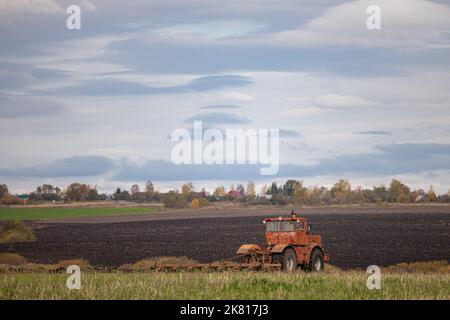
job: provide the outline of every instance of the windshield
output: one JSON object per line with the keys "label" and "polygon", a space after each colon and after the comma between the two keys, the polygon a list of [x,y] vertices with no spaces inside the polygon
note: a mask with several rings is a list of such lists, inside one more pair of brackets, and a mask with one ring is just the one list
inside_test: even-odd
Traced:
{"label": "windshield", "polygon": [[266,230],[269,232],[292,232],[296,231],[296,221],[268,221],[266,224]]}

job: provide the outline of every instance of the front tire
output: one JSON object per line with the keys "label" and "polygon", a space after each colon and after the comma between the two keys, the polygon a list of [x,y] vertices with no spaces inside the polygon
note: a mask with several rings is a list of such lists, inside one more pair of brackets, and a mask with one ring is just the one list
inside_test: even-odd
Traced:
{"label": "front tire", "polygon": [[311,255],[310,264],[308,269],[312,272],[322,272],[324,269],[324,257],[322,251],[318,249],[314,249],[314,250]]}
{"label": "front tire", "polygon": [[286,272],[292,272],[296,271],[297,267],[297,261],[295,251],[291,248],[286,248],[283,252],[283,253],[281,257],[282,270]]}

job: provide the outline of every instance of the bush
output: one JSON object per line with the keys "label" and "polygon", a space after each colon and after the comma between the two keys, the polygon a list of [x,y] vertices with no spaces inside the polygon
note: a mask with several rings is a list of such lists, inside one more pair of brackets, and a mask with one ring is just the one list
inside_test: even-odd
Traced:
{"label": "bush", "polygon": [[23,265],[27,263],[27,260],[23,257],[17,254],[13,253],[0,253],[0,264],[9,265]]}
{"label": "bush", "polygon": [[34,232],[29,228],[24,225],[21,221],[16,221],[10,220],[5,223],[1,232],[0,233],[0,243],[19,242],[27,241],[31,241],[36,239]]}
{"label": "bush", "polygon": [[199,204],[201,207],[206,206],[210,205],[209,204],[209,201],[205,198],[203,197],[199,199]]}
{"label": "bush", "polygon": [[200,203],[198,199],[193,199],[191,203],[191,207],[194,208],[198,208],[200,205]]}
{"label": "bush", "polygon": [[164,206],[167,208],[183,208],[187,206],[187,201],[185,197],[181,194],[177,192],[173,191],[168,192],[165,196],[164,194],[163,200]]}
{"label": "bush", "polygon": [[25,202],[21,199],[15,196],[9,194],[1,198],[1,203],[4,205],[23,205],[24,203]]}

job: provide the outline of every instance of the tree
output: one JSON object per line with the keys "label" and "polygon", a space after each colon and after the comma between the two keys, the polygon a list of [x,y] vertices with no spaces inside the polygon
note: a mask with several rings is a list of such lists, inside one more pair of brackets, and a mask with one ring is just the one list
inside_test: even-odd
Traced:
{"label": "tree", "polygon": [[435,202],[437,199],[436,193],[435,193],[432,185],[431,185],[427,193],[427,195],[428,201],[433,202]]}
{"label": "tree", "polygon": [[351,198],[351,194],[352,190],[351,189],[351,185],[349,181],[344,179],[340,179],[340,180],[336,182],[333,186],[330,191],[332,196],[336,201],[338,203],[348,203]]}
{"label": "tree", "polygon": [[87,200],[89,193],[90,189],[91,189],[89,185],[77,183],[72,183],[67,187],[66,191],[67,199],[70,201],[82,201]]}
{"label": "tree", "polygon": [[250,180],[247,185],[247,189],[246,196],[248,199],[254,199],[256,196],[256,191],[254,182]]}
{"label": "tree", "polygon": [[374,190],[366,189],[362,191],[363,193],[363,197],[370,203],[378,203],[382,202],[381,198],[380,197]]}
{"label": "tree", "polygon": [[219,197],[224,197],[226,194],[226,192],[223,186],[220,186],[216,188],[213,194],[214,196]]}
{"label": "tree", "polygon": [[351,191],[351,185],[349,181],[344,179],[341,179],[335,183],[331,189],[331,192],[334,197],[336,197],[338,193],[345,194],[349,194]]}
{"label": "tree", "polygon": [[389,201],[392,202],[408,202],[409,200],[410,189],[404,184],[400,181],[395,179],[392,179],[389,189]]}
{"label": "tree", "polygon": [[188,183],[183,184],[181,190],[182,195],[187,198],[192,191],[194,191],[194,188],[192,182],[188,182]]}
{"label": "tree", "polygon": [[242,184],[238,184],[237,189],[238,192],[243,196],[245,196],[245,188]]}
{"label": "tree", "polygon": [[153,183],[149,180],[149,182],[148,180],[145,186],[145,192],[149,195],[153,195],[154,193],[155,192]]}
{"label": "tree", "polygon": [[388,202],[389,200],[389,192],[385,185],[383,183],[383,185],[376,187],[378,186],[374,186],[373,189],[374,192],[381,202]]}
{"label": "tree", "polygon": [[286,195],[291,197],[294,195],[295,189],[300,182],[299,181],[290,179],[291,180],[287,180],[283,187],[283,190]]}
{"label": "tree", "polygon": [[330,200],[332,199],[331,192],[326,188],[322,186],[320,187],[316,186],[309,190],[308,189],[309,197],[309,203],[313,205],[322,204],[329,204],[333,201]]}
{"label": "tree", "polygon": [[273,182],[267,193],[271,195],[277,195],[281,190],[278,189],[276,182]]}
{"label": "tree", "polygon": [[119,187],[116,190],[116,191],[113,196],[113,199],[116,200],[127,201],[131,201],[132,199],[132,198],[129,192],[125,190],[122,191]]}
{"label": "tree", "polygon": [[140,189],[138,185],[136,184],[135,184],[131,186],[130,191],[131,195],[135,195],[140,192]]}
{"label": "tree", "polygon": [[365,190],[363,190],[362,186],[357,186],[353,192],[351,194],[352,198],[351,196],[350,202],[353,203],[365,203],[367,200],[365,196]]}
{"label": "tree", "polygon": [[61,189],[57,187],[53,187],[53,186],[49,184],[45,184],[37,187],[35,192],[30,193],[30,200],[37,201],[57,201],[61,200],[62,193]]}
{"label": "tree", "polygon": [[302,181],[294,184],[293,198],[292,200],[295,204],[300,205],[304,205],[309,203],[309,193],[307,188],[303,186],[303,182]]}
{"label": "tree", "polygon": [[61,190],[57,187],[53,187],[52,185],[48,184],[43,184],[42,187],[38,187],[37,190],[39,192],[43,194],[56,194],[60,192]]}
{"label": "tree", "polygon": [[8,188],[6,184],[0,184],[0,198],[2,198],[7,195],[9,194],[9,192]]}
{"label": "tree", "polygon": [[103,196],[98,194],[98,192],[96,188],[91,188],[88,193],[87,198],[88,201],[92,201],[103,200],[106,198]]}

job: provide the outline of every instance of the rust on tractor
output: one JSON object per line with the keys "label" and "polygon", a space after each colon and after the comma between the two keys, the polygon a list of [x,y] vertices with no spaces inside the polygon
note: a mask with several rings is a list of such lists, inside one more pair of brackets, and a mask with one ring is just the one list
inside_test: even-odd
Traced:
{"label": "rust on tractor", "polygon": [[309,271],[322,271],[324,267],[324,262],[329,261],[329,255],[324,252],[321,236],[311,234],[311,228],[306,218],[298,217],[293,210],[289,217],[268,218],[264,219],[265,229],[265,246],[262,250],[258,245],[252,244],[247,244],[243,245],[238,249],[237,254],[240,258],[248,263],[262,264],[280,265],[283,270],[289,272],[295,271],[298,268]]}

